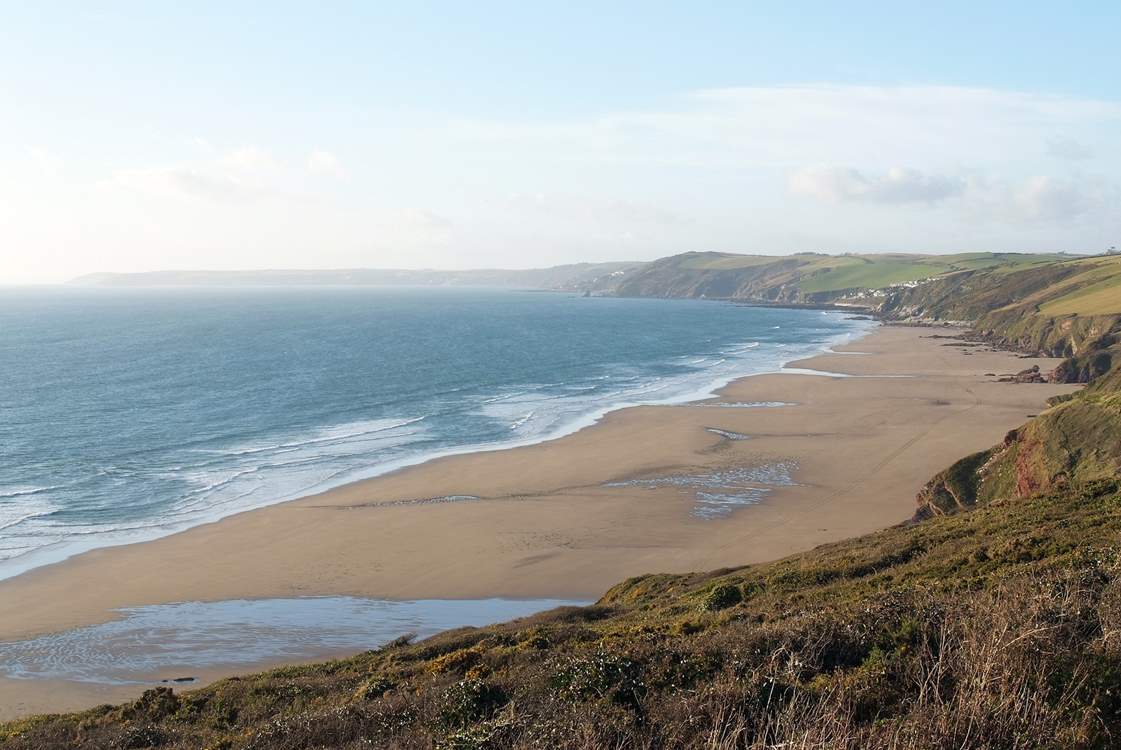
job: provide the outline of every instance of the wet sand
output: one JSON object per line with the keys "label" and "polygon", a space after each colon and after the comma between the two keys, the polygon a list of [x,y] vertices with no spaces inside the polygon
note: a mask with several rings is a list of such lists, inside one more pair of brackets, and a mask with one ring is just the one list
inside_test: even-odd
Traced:
{"label": "wet sand", "polygon": [[[1037,364],[1049,370],[1058,360],[1024,359],[1012,354],[955,346],[924,328],[883,327],[841,350],[790,365],[856,377],[782,373],[743,378],[724,388],[717,399],[688,405],[637,407],[613,412],[594,426],[550,442],[512,449],[444,458],[306,498],[242,514],[155,541],[93,551],[0,583],[0,640],[18,639],[112,619],[114,608],[180,601],[320,595],[352,595],[395,599],[513,597],[595,599],[616,582],[641,573],[703,570],[768,560],[901,522],[913,513],[915,494],[929,477],[958,458],[991,445],[1043,407],[1046,398],[1075,386],[999,383],[986,373],[1011,373]],[[719,518],[697,517],[697,488],[626,481],[694,476],[736,468],[777,464],[793,465],[794,486],[770,488],[758,503]],[[146,686],[123,688],[0,679],[0,718],[48,710],[65,710],[134,696]],[[717,403],[787,402],[787,407],[720,408]],[[730,439],[709,429],[742,434],[749,439]],[[208,680],[222,675],[222,670],[198,670]],[[449,495],[478,498],[434,502]]]}

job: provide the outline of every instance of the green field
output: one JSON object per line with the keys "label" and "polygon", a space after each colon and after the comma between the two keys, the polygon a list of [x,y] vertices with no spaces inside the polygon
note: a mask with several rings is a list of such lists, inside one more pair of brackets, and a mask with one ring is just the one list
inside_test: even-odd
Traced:
{"label": "green field", "polygon": [[794,264],[790,272],[799,289],[808,294],[855,289],[881,289],[896,284],[920,281],[959,271],[993,269],[1009,271],[1071,260],[1068,256],[1031,254],[978,252],[950,255],[895,254],[858,254],[832,255],[805,253],[787,256],[740,255],[721,253],[693,253],[682,257],[678,268],[701,271],[737,271],[745,269],[763,269]]}
{"label": "green field", "polygon": [[1003,253],[979,252],[942,255],[896,253],[833,255],[809,252],[781,256],[765,255],[745,255],[717,252],[689,252],[656,260],[628,271],[625,276],[608,278],[608,286],[598,291],[625,296],[728,298],[776,303],[817,304],[839,300],[855,292],[880,291],[905,284],[943,278],[956,273],[977,274],[989,273],[997,278],[1035,269],[1046,269],[1084,262],[1088,258],[1058,254]]}
{"label": "green field", "polygon": [[1087,270],[1067,282],[1062,288],[1073,288],[1069,291],[1058,296],[1047,295],[1050,299],[1040,306],[1040,314],[1058,316],[1075,314],[1082,315],[1104,315],[1121,313],[1121,257],[1110,257],[1083,261],[1079,264],[1087,266]]}
{"label": "green field", "polygon": [[839,259],[845,262],[835,264],[831,263],[803,278],[799,285],[803,292],[813,293],[858,288],[880,289],[895,284],[920,280],[943,274],[950,270],[947,266],[921,258],[903,260],[890,257],[855,256]]}
{"label": "green field", "polygon": [[752,267],[763,266],[773,263],[778,259],[774,256],[740,255],[721,253],[699,253],[692,254],[681,263],[680,267],[701,270],[731,270]]}
{"label": "green field", "polygon": [[1067,256],[1008,253],[970,253],[953,255],[911,255],[897,254],[844,256],[823,258],[814,266],[808,266],[799,287],[807,294],[859,288],[880,289],[896,284],[919,281],[961,271],[992,269],[1011,271],[1068,260]]}

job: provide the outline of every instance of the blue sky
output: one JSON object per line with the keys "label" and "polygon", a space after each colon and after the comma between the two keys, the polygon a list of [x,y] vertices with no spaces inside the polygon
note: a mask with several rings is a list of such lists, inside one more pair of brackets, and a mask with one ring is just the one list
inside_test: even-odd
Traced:
{"label": "blue sky", "polygon": [[582,260],[646,258],[697,248],[755,252],[878,250],[1051,249],[1095,250],[1121,241],[1116,205],[1121,154],[1121,65],[1117,56],[1121,6],[1115,3],[198,3],[45,3],[0,4],[0,281],[55,281],[80,272],[178,267],[527,266]]}

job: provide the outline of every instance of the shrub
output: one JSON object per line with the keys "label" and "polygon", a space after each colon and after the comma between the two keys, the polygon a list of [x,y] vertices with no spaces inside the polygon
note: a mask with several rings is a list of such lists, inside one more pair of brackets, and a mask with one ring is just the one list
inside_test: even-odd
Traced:
{"label": "shrub", "polygon": [[442,695],[440,716],[444,725],[450,727],[463,727],[491,718],[496,711],[509,702],[507,694],[500,688],[480,679],[467,679],[455,683],[446,689]]}
{"label": "shrub", "polygon": [[465,674],[473,667],[479,664],[482,659],[482,649],[472,647],[451,652],[432,660],[427,666],[427,670],[434,673],[451,672],[461,674]]}
{"label": "shrub", "polygon": [[551,681],[564,697],[571,701],[606,698],[618,704],[636,706],[646,692],[642,679],[642,665],[628,658],[599,649],[592,654],[573,658],[558,668]]}
{"label": "shrub", "polygon": [[731,584],[721,584],[712,588],[707,594],[702,601],[702,609],[706,611],[718,611],[735,605],[739,603],[743,600],[743,593],[739,587]]}
{"label": "shrub", "polygon": [[394,688],[394,683],[390,680],[386,678],[378,676],[374,676],[363,682],[355,692],[355,698],[362,701],[374,700],[380,697]]}

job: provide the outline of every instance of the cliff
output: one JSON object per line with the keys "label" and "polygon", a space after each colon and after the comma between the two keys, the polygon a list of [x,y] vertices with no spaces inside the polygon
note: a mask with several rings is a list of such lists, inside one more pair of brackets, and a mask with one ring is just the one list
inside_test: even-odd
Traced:
{"label": "cliff", "polygon": [[1072,359],[1057,371],[1056,378],[1065,382],[1085,382],[1110,370],[1116,361],[1121,343],[1121,256],[1099,256],[1050,261],[1022,268],[1003,267],[954,273],[909,289],[897,290],[885,300],[879,311],[888,320],[908,322],[953,322],[971,325],[973,337],[1016,350]]}

